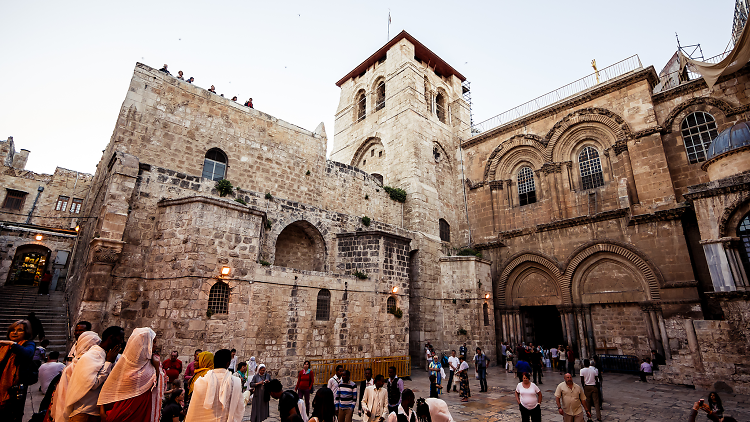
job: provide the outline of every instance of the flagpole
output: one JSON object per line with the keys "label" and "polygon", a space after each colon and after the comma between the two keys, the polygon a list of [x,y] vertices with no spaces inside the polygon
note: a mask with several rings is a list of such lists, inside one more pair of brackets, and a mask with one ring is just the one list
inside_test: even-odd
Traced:
{"label": "flagpole", "polygon": [[387,43],[390,39],[389,32],[391,21],[390,9],[389,8],[388,20],[388,24],[387,29],[388,27],[387,34]]}

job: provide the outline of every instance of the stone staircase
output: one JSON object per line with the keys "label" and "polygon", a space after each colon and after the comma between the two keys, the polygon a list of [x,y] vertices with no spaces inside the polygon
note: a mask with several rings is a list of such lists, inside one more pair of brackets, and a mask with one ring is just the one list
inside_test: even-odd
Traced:
{"label": "stone staircase", "polygon": [[[50,292],[49,296],[38,296],[36,287],[20,286],[1,286],[0,291],[0,329],[2,338],[6,337],[7,326],[20,319],[25,319],[30,312],[35,312],[36,316],[42,323],[47,339],[51,342],[47,350],[55,350],[61,353],[61,357],[65,355],[68,330],[66,320],[66,313],[64,293],[56,291]],[[34,341],[39,345],[39,337]]]}

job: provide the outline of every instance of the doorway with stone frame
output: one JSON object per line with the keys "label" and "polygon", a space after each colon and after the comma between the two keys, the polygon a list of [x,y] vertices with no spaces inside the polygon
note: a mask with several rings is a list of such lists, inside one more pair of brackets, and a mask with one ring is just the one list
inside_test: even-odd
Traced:
{"label": "doorway with stone frame", "polygon": [[545,305],[543,306],[524,306],[520,307],[523,324],[524,333],[524,342],[536,345],[541,345],[545,348],[556,347],[565,343],[563,330],[560,313],[556,306],[552,305]]}

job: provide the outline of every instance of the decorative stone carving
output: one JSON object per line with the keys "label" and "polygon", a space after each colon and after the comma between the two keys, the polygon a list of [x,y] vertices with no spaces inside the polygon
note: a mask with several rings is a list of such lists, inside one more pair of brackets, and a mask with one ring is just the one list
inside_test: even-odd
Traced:
{"label": "decorative stone carving", "polygon": [[619,155],[624,152],[629,150],[628,149],[627,139],[622,139],[617,141],[613,147],[613,149],[615,153],[615,155]]}

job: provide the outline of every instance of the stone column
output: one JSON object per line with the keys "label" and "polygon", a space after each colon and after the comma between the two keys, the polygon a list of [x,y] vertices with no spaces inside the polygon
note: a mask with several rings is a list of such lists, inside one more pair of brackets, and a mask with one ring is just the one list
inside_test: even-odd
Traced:
{"label": "stone column", "polygon": [[577,349],[578,345],[576,330],[575,325],[575,318],[573,314],[572,307],[571,307],[566,314],[566,320],[568,324],[569,339],[568,337],[569,346],[575,350]]}
{"label": "stone column", "polygon": [[518,309],[515,313],[515,318],[516,320],[518,337],[521,341],[525,341],[524,339],[525,337],[523,328],[521,315],[519,310]]}
{"label": "stone column", "polygon": [[658,324],[662,339],[663,345],[663,349],[664,355],[666,359],[671,359],[671,351],[669,343],[669,339],[667,334],[665,322],[663,316],[663,311],[659,308],[656,312],[658,320]]}
{"label": "stone column", "polygon": [[576,307],[574,316],[576,321],[576,325],[578,329],[578,338],[580,339],[579,350],[579,355],[582,359],[586,359],[589,357],[586,342],[587,337],[585,334],[585,320],[582,307]]}
{"label": "stone column", "polygon": [[750,288],[750,283],[744,269],[738,249],[744,248],[744,246],[739,238],[735,237],[730,237],[728,241],[724,242],[724,245],[730,269],[732,273],[736,288],[742,290]]}
{"label": "stone column", "polygon": [[502,192],[497,192],[498,190],[502,191],[503,186],[501,181],[490,181],[490,187],[491,201],[492,211],[493,233],[495,233],[500,230],[499,218],[499,214],[501,207],[502,197]]}
{"label": "stone column", "polygon": [[[112,270],[119,258],[124,242],[112,239],[94,238],[90,244],[89,268],[85,276],[85,287],[80,308],[80,314],[70,316],[77,320],[86,320],[92,322],[92,329],[99,332],[105,328],[101,326],[102,316],[107,311],[106,307],[112,282]],[[112,309],[112,314],[119,315],[119,310]]]}
{"label": "stone column", "polygon": [[650,349],[655,350],[657,349],[657,344],[656,336],[654,330],[654,326],[651,319],[649,309],[650,311],[650,304],[646,303],[641,303],[640,305],[645,318],[647,333],[648,333],[649,343]]}
{"label": "stone column", "polygon": [[651,321],[651,325],[653,330],[656,341],[656,349],[661,355],[665,356],[662,337],[657,318],[655,308],[650,306],[649,312],[649,316]]}
{"label": "stone column", "polygon": [[694,368],[696,372],[700,373],[704,373],[705,371],[702,361],[696,333],[695,330],[692,319],[686,319],[684,323],[686,331],[688,344],[693,360]]}
{"label": "stone column", "polygon": [[627,177],[629,199],[632,204],[638,204],[639,200],[633,172],[632,165],[628,149],[627,140],[620,140],[615,144],[614,149],[616,155],[622,155],[622,158],[626,179]]}
{"label": "stone column", "polygon": [[560,305],[557,306],[557,307],[560,314],[561,320],[563,339],[564,344],[568,344],[568,338],[569,336],[567,330],[567,324],[565,318],[565,313],[564,306]]}
{"label": "stone column", "polygon": [[591,309],[591,305],[585,305],[583,306],[586,321],[587,333],[589,349],[590,356],[596,356],[596,344],[594,334],[594,329],[592,320]]}

